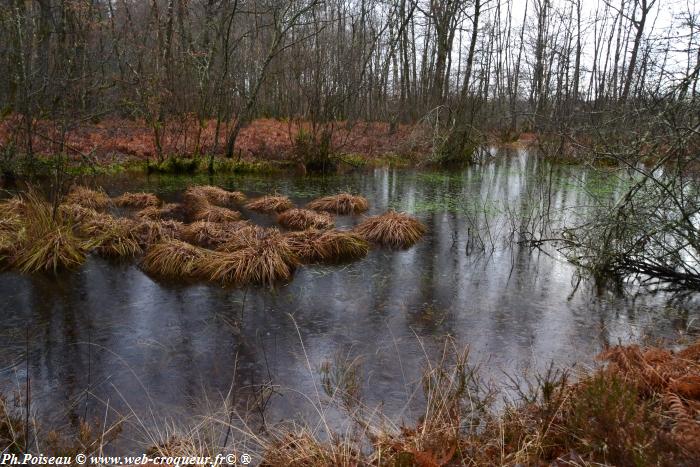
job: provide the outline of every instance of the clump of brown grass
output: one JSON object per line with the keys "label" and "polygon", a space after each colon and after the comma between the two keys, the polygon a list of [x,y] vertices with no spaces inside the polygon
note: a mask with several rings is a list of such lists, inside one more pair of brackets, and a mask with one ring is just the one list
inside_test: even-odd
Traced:
{"label": "clump of brown grass", "polygon": [[154,245],[148,249],[141,263],[143,270],[150,274],[162,277],[173,278],[193,277],[194,270],[203,263],[211,261],[211,253],[210,251],[179,240],[171,239],[160,242]]}
{"label": "clump of brown grass", "polygon": [[233,203],[245,201],[246,197],[242,192],[236,191],[228,191],[222,188],[208,185],[202,186],[194,186],[189,189],[199,193],[203,196],[211,203],[219,205],[225,205]]}
{"label": "clump of brown grass", "polygon": [[260,226],[248,223],[235,231],[226,241],[221,243],[216,250],[226,252],[233,252],[254,245],[260,240],[272,236],[281,236],[279,230],[275,229],[270,229]]}
{"label": "clump of brown grass", "polygon": [[236,244],[227,243],[223,252],[216,252],[209,261],[202,262],[198,272],[211,280],[225,284],[235,284],[240,285],[255,284],[272,285],[277,282],[289,280],[298,264],[298,259],[291,249],[285,237],[275,229],[248,228],[244,227],[238,231]]}
{"label": "clump of brown grass", "polygon": [[81,223],[100,216],[101,214],[94,209],[85,207],[81,205],[77,204],[70,204],[64,203],[59,206],[59,210],[63,216],[64,215],[72,220],[77,223]]}
{"label": "clump of brown grass", "polygon": [[16,215],[18,216],[23,215],[26,207],[26,202],[19,196],[14,196],[11,198],[7,199],[0,202],[0,216],[5,215]]}
{"label": "clump of brown grass", "polygon": [[183,223],[175,220],[163,220],[159,221],[145,220],[141,220],[134,223],[134,231],[138,238],[140,245],[144,248],[166,240],[181,238],[185,227]]}
{"label": "clump of brown grass", "polygon": [[285,211],[278,215],[277,222],[281,225],[292,230],[303,230],[311,228],[318,229],[324,229],[333,227],[334,223],[333,217],[326,213],[319,213],[311,210],[298,208],[293,208]]}
{"label": "clump of brown grass", "polygon": [[221,223],[226,222],[235,222],[241,218],[240,212],[215,205],[210,202],[207,193],[199,187],[189,187],[184,194],[184,203],[188,218],[192,221],[204,221]]}
{"label": "clump of brown grass", "polygon": [[246,208],[255,211],[270,213],[274,212],[279,213],[292,208],[294,206],[287,196],[273,195],[267,195],[253,200],[246,204]]}
{"label": "clump of brown grass", "polygon": [[95,190],[82,186],[73,186],[66,197],[65,202],[67,204],[74,204],[99,211],[110,206],[112,202],[108,195],[100,188]]}
{"label": "clump of brown grass", "polygon": [[293,252],[304,262],[326,262],[330,263],[356,260],[365,257],[369,250],[369,244],[361,237],[353,232],[334,230],[323,231],[319,230],[308,230],[304,231],[287,233],[286,237]]}
{"label": "clump of brown grass", "polygon": [[177,203],[166,203],[159,207],[157,206],[149,206],[137,211],[133,216],[137,219],[146,220],[159,220],[167,218],[179,218],[183,217],[184,207]]}
{"label": "clump of brown grass", "polygon": [[182,233],[182,239],[187,241],[193,244],[208,248],[216,248],[225,243],[232,240],[239,230],[250,225],[248,221],[242,220],[242,221],[219,223],[204,221],[197,221],[185,226]]}
{"label": "clump of brown grass", "polygon": [[190,218],[194,221],[204,221],[218,223],[234,222],[240,220],[241,216],[240,212],[226,208],[208,204],[207,206],[194,212]]}
{"label": "clump of brown grass", "polygon": [[366,217],[354,230],[359,235],[369,241],[386,247],[398,249],[409,248],[419,241],[426,231],[426,227],[417,219],[405,213],[391,210],[381,215]]}
{"label": "clump of brown grass", "polygon": [[151,206],[159,206],[163,203],[156,195],[152,193],[141,192],[135,193],[127,192],[113,199],[116,206],[125,207],[129,207],[142,209]]}
{"label": "clump of brown grass", "polygon": [[53,207],[35,192],[30,190],[25,197],[25,205],[21,231],[12,260],[13,265],[23,272],[28,273],[43,271],[56,271],[63,268],[74,268],[84,263],[86,251],[92,246],[92,242],[84,242],[74,233],[74,226],[70,219],[62,214],[60,210],[54,211]]}
{"label": "clump of brown grass", "polygon": [[96,244],[95,251],[102,256],[115,258],[132,257],[142,253],[142,249],[140,245],[140,240],[135,229],[135,222],[130,219],[113,217],[109,215],[101,215],[93,218],[82,224],[80,227],[81,234],[89,236]]}
{"label": "clump of brown grass", "polygon": [[368,202],[366,198],[345,192],[336,195],[328,196],[316,199],[308,203],[306,207],[313,210],[320,211],[327,211],[342,215],[357,214],[367,211],[368,207]]}

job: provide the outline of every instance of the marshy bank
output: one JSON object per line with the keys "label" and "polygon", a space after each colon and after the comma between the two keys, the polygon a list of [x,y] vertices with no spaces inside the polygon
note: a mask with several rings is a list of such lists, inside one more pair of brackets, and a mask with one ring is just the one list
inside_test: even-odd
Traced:
{"label": "marshy bank", "polygon": [[[139,207],[115,206],[114,216],[165,221],[180,216],[204,216],[204,220],[187,222],[190,228],[184,243],[211,251],[226,243],[208,216],[237,216],[215,209],[180,212],[188,186],[213,186],[245,195],[245,200],[227,199],[224,209],[241,212],[239,222],[283,230],[276,213],[248,210],[245,205],[266,195],[285,197],[297,208],[306,209],[312,200],[347,191],[367,199],[367,212],[345,215],[332,212],[333,230],[349,232],[367,218],[393,210],[408,213],[426,226],[424,237],[405,251],[376,246],[342,264],[311,261],[272,289],[266,286],[221,287],[221,283],[150,276],[140,268],[138,259],[119,261],[90,252],[81,267],[54,274],[22,274],[11,268],[0,273],[3,321],[0,384],[4,393],[21,405],[27,373],[31,383],[32,415],[41,415],[43,426],[67,425],[76,430],[81,419],[101,420],[108,411],[110,423],[127,415],[136,422],[125,424],[111,449],[140,452],[146,433],[157,427],[183,426],[222,401],[244,413],[249,400],[262,400],[268,424],[287,418],[315,427],[320,411],[307,398],[323,391],[322,367],[333,373],[335,360],[363,361],[356,371],[361,382],[363,406],[378,407],[396,425],[414,426],[424,407],[418,399],[407,405],[407,387],[422,380],[426,360],[439,362],[448,334],[459,348],[470,346],[470,363],[481,362],[483,377],[505,386],[509,375],[544,373],[552,360],[560,368],[589,363],[606,346],[697,332],[697,298],[642,287],[634,277],[611,289],[579,277],[578,269],[547,243],[533,249],[533,240],[543,239],[571,220],[584,221],[596,200],[616,198],[630,188],[627,177],[616,172],[550,164],[524,150],[512,150],[481,164],[450,172],[378,169],[321,177],[119,175],[81,180],[81,185],[102,186],[111,201],[126,193],[153,193],[163,204],[153,207],[149,197],[127,196],[120,202],[140,203]],[[323,414],[330,429],[346,427],[347,414],[330,406]],[[294,225],[318,224],[319,218],[293,212]],[[208,190],[214,206],[234,195]],[[298,231],[308,247],[323,233]],[[163,428],[155,441],[164,442],[172,431]],[[324,249],[308,248],[308,255],[324,254]]]}

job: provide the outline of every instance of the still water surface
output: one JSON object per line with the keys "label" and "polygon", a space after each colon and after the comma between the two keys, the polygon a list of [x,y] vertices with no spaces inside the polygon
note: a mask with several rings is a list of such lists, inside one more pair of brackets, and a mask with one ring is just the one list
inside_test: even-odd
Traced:
{"label": "still water surface", "polygon": [[[428,226],[428,235],[416,246],[400,253],[375,248],[367,258],[345,266],[302,266],[290,283],[273,289],[227,289],[213,284],[165,282],[148,277],[134,263],[116,263],[91,257],[82,269],[54,277],[0,272],[0,315],[3,325],[0,335],[0,389],[7,394],[24,389],[26,338],[29,334],[29,364],[34,410],[52,423],[74,423],[80,417],[101,418],[107,405],[116,413],[138,415],[145,427],[188,418],[201,412],[204,399],[216,406],[234,384],[233,401],[239,404],[267,379],[278,387],[267,408],[267,421],[290,419],[313,421],[317,413],[307,397],[315,401],[320,365],[338,358],[360,358],[364,401],[371,408],[382,402],[387,413],[411,419],[409,397],[427,358],[440,350],[447,335],[471,349],[471,356],[493,380],[504,381],[504,373],[532,371],[555,364],[589,363],[604,344],[655,337],[670,337],[693,328],[698,313],[693,301],[672,302],[665,296],[627,288],[623,293],[599,290],[584,281],[577,288],[575,271],[555,250],[535,251],[519,244],[513,227],[539,229],[538,212],[549,211],[546,228],[583,218],[594,197],[611,197],[625,187],[621,179],[576,167],[550,166],[522,151],[498,151],[492,162],[458,171],[438,172],[380,169],[322,178],[225,176],[215,178],[118,176],[99,181],[111,195],[138,190],[154,191],[166,200],[178,200],[184,187],[192,183],[211,183],[246,192],[250,196],[274,192],[289,195],[299,206],[314,197],[347,189],[363,194],[370,200],[370,214],[380,213],[391,207],[412,212]],[[126,445],[145,436],[137,428],[125,431]],[[338,218],[339,226],[352,226],[360,218],[350,216]],[[270,217],[243,212],[258,223],[272,224]]]}

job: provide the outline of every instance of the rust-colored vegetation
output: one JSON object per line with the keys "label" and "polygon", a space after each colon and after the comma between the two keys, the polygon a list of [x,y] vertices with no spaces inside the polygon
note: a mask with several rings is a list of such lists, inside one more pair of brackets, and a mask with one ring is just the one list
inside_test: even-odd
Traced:
{"label": "rust-colored vegetation", "polygon": [[[64,148],[68,150],[68,155],[80,161],[84,154],[91,154],[100,162],[153,159],[158,156],[152,127],[146,121],[109,118],[96,123],[84,122],[70,129],[65,135]],[[416,125],[402,125],[392,127],[389,123],[373,122],[358,122],[352,125],[338,121],[332,136],[332,146],[341,152],[374,157],[389,154],[428,154],[431,142],[426,137],[416,141]],[[256,119],[242,129],[236,142],[237,153],[245,160],[291,159],[294,155],[294,136],[301,130],[310,131],[310,123],[291,123],[274,119]],[[216,122],[212,120],[201,122],[193,116],[185,116],[165,122],[160,132],[160,143],[163,154],[189,157],[193,154],[212,154],[221,155],[226,145],[225,138],[231,128],[224,123],[218,132],[219,138],[215,145]],[[59,150],[52,141],[61,139],[62,135],[52,122],[44,120],[36,120],[32,147],[36,153],[51,156]],[[19,116],[10,116],[0,121],[0,145],[24,139],[22,120]]]}
{"label": "rust-colored vegetation", "polygon": [[277,222],[281,225],[291,230],[320,229],[325,229],[333,227],[334,223],[333,217],[326,213],[320,213],[307,209],[293,208],[285,211],[278,215]]}
{"label": "rust-colored vegetation", "polygon": [[255,211],[267,213],[279,213],[292,208],[294,206],[287,196],[273,195],[268,195],[252,200],[245,205],[246,208]]}
{"label": "rust-colored vegetation", "polygon": [[344,192],[339,194],[320,198],[312,201],[307,204],[307,208],[318,211],[327,211],[342,215],[357,214],[367,211],[368,207],[367,199],[363,197]]}
{"label": "rust-colored vegetation", "polygon": [[[357,429],[320,437],[312,430],[297,426],[276,430],[267,445],[261,466],[358,466],[414,465],[418,466],[493,465],[513,466],[530,465],[695,466],[700,456],[700,340],[678,352],[656,347],[618,346],[607,350],[600,355],[604,365],[573,377],[569,371],[550,369],[530,381],[513,380],[518,401],[503,404],[496,389],[481,378],[477,367],[469,363],[468,353],[459,351],[449,344],[439,361],[429,363],[422,381],[425,406],[418,422],[392,429],[390,418],[376,413],[364,416],[361,410],[354,411],[350,417],[357,422]],[[352,392],[349,384],[337,384],[326,390],[338,402]],[[347,410],[362,404],[356,399],[340,404]]]}
{"label": "rust-colored vegetation", "polygon": [[368,241],[387,247],[397,249],[403,249],[411,247],[420,240],[426,231],[426,227],[417,219],[405,213],[390,210],[381,215],[366,217],[355,229],[356,234],[357,233]]}

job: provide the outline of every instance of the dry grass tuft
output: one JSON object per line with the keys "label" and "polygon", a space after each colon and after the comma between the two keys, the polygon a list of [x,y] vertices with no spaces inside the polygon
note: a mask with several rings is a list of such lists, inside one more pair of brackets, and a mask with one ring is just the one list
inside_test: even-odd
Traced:
{"label": "dry grass tuft", "polygon": [[233,222],[219,223],[204,221],[197,221],[185,226],[182,233],[182,239],[187,241],[193,244],[208,248],[216,248],[225,243],[232,240],[240,229],[251,226],[247,220]]}
{"label": "dry grass tuft", "polygon": [[326,213],[320,213],[307,209],[293,208],[285,211],[278,215],[277,222],[281,225],[289,229],[296,230],[303,230],[311,228],[318,229],[324,229],[334,227],[334,221],[333,217]]}
{"label": "dry grass tuft", "polygon": [[28,273],[43,271],[51,271],[55,272],[61,269],[74,268],[84,263],[86,252],[93,244],[80,239],[75,233],[72,221],[58,210],[54,213],[52,206],[32,190],[26,195],[24,214],[21,220],[22,226],[18,236],[14,254],[11,260],[14,266],[23,272]]}
{"label": "dry grass tuft", "polygon": [[241,218],[241,214],[237,211],[217,206],[211,203],[205,189],[204,191],[199,187],[189,187],[184,195],[184,204],[187,216],[191,221],[204,221],[221,223],[224,222],[233,222],[237,221]]}
{"label": "dry grass tuft", "polygon": [[306,208],[318,211],[326,211],[335,213],[341,215],[358,214],[367,211],[368,207],[368,202],[366,198],[345,192],[336,195],[328,196],[313,200],[307,204]]}
{"label": "dry grass tuft", "polygon": [[193,277],[194,270],[202,264],[211,260],[211,251],[174,239],[170,239],[156,244],[149,248],[141,263],[143,270],[150,274],[162,277],[173,278]]}
{"label": "dry grass tuft", "polygon": [[214,186],[205,185],[203,186],[195,186],[190,188],[193,192],[197,192],[207,199],[208,202],[219,205],[226,205],[239,202],[242,202],[246,200],[246,196],[242,192],[236,191],[228,191],[222,188]]}
{"label": "dry grass tuft", "polygon": [[133,216],[137,219],[144,220],[156,220],[178,218],[182,218],[184,215],[184,207],[177,203],[167,203],[159,207],[157,206],[149,206],[138,211]]}
{"label": "dry grass tuft", "polygon": [[272,213],[274,212],[279,213],[294,207],[294,206],[287,196],[270,195],[258,198],[247,203],[245,207],[251,210],[268,213]]}
{"label": "dry grass tuft", "polygon": [[217,223],[234,222],[241,219],[241,213],[237,211],[209,204],[207,206],[192,213],[191,218],[194,221],[204,221]]}
{"label": "dry grass tuft", "polygon": [[254,245],[259,241],[268,237],[281,235],[278,229],[269,229],[258,225],[248,224],[236,230],[234,234],[226,241],[220,244],[216,250],[230,253]]}
{"label": "dry grass tuft", "polygon": [[132,219],[119,218],[104,214],[92,218],[80,225],[80,231],[82,235],[88,236],[96,243],[95,250],[99,255],[107,257],[118,258],[132,257],[142,253],[142,249],[140,245],[140,240],[135,229],[135,223]]}
{"label": "dry grass tuft", "polygon": [[259,227],[245,227],[239,230],[234,244],[228,242],[224,247],[224,251],[215,253],[210,260],[202,263],[197,272],[210,280],[227,284],[243,285],[252,284],[272,285],[277,282],[289,280],[298,264],[298,259],[291,249],[285,237],[277,229],[263,229]]}
{"label": "dry grass tuft", "polygon": [[366,256],[369,251],[369,244],[361,237],[353,232],[334,230],[323,231],[317,230],[308,230],[300,232],[290,232],[286,236],[292,251],[304,262],[326,262],[331,263],[357,260]]}
{"label": "dry grass tuft", "polygon": [[134,193],[127,192],[115,198],[114,197],[114,202],[117,206],[124,207],[129,207],[142,209],[151,206],[159,206],[163,203],[155,194],[142,192]]}
{"label": "dry grass tuft", "polygon": [[417,219],[405,213],[391,210],[381,215],[371,216],[366,218],[353,230],[368,241],[387,247],[397,249],[404,249],[412,246],[419,241],[426,231],[426,227]]}
{"label": "dry grass tuft", "polygon": [[134,231],[138,238],[140,245],[144,248],[166,240],[177,239],[182,237],[185,226],[182,222],[171,220],[152,221],[150,220],[141,220],[134,223]]}
{"label": "dry grass tuft", "polygon": [[77,204],[70,204],[64,203],[59,206],[59,210],[61,214],[73,220],[74,222],[79,223],[86,222],[90,220],[98,217],[103,215],[94,209],[85,207],[81,205]]}
{"label": "dry grass tuft", "polygon": [[4,201],[0,202],[0,216],[13,214],[19,216],[24,214],[26,206],[25,200],[18,196],[15,196]]}
{"label": "dry grass tuft", "polygon": [[101,189],[95,190],[82,186],[73,186],[66,197],[65,202],[67,204],[74,204],[99,211],[110,206],[112,202],[108,195]]}

